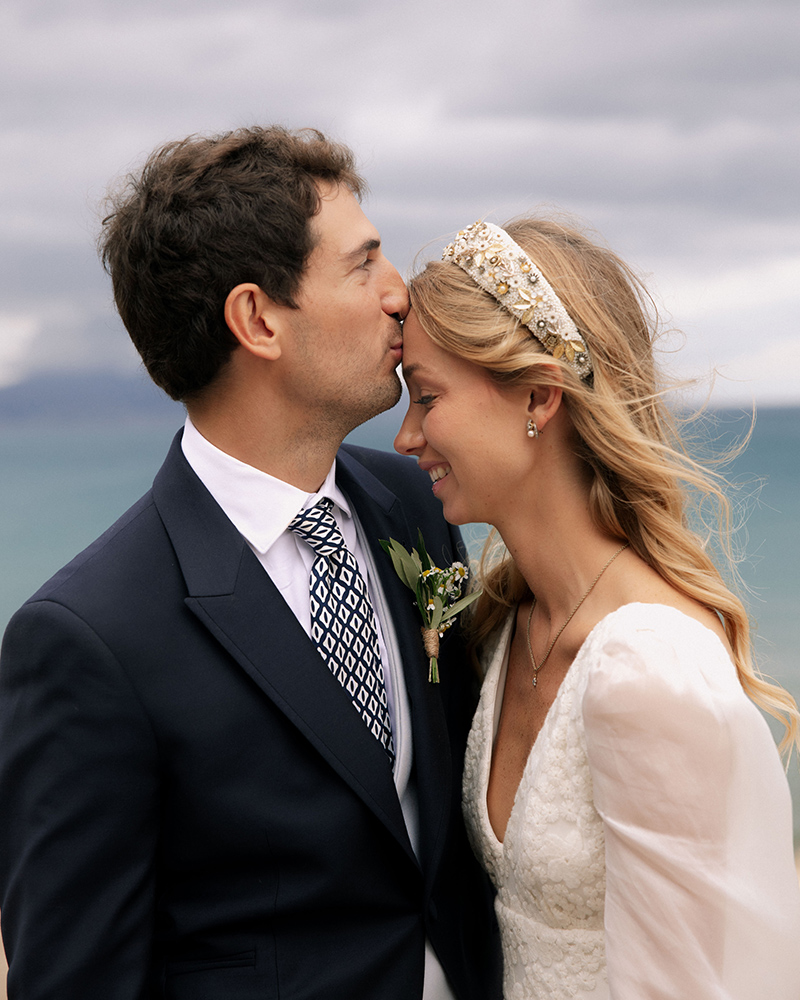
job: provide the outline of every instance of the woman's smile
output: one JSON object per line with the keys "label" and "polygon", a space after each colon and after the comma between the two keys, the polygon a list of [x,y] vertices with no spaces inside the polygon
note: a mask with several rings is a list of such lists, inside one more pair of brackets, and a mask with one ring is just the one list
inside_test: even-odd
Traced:
{"label": "woman's smile", "polygon": [[447,476],[451,470],[449,465],[442,464],[430,469],[429,474],[434,485],[434,493],[436,484]]}

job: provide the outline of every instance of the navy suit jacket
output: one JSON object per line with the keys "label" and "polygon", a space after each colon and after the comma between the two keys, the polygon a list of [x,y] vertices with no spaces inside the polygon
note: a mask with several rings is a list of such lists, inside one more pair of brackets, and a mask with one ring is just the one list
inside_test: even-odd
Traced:
{"label": "navy suit jacket", "polygon": [[149,493],[27,602],[8,626],[0,661],[0,898],[12,1000],[144,1000],[313,1000],[412,1000],[421,996],[425,938],[429,937],[459,1000],[487,1000],[500,994],[497,940],[487,885],[466,843],[460,810],[460,770],[475,693],[456,629],[443,643],[440,685],[429,685],[413,595],[399,582],[377,540],[392,537],[409,547],[421,526],[432,556],[447,563],[457,555],[458,535],[446,526],[426,477],[407,459],[345,446],[338,455],[338,480],[366,531],[400,641],[411,710],[422,847],[419,860],[411,848],[386,755],[371,735],[255,556],[187,464],[177,437]]}

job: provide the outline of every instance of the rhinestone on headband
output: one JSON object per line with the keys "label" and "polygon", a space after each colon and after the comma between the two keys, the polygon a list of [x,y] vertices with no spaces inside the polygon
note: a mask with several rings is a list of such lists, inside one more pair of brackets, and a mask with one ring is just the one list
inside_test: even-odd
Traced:
{"label": "rhinestone on headband", "polygon": [[456,263],[483,289],[488,292],[514,317],[531,331],[547,352],[557,359],[563,358],[583,380],[592,375],[592,365],[587,346],[557,295],[540,270],[516,242],[502,229],[491,223],[477,221],[458,233],[456,239],[444,249],[442,260]]}

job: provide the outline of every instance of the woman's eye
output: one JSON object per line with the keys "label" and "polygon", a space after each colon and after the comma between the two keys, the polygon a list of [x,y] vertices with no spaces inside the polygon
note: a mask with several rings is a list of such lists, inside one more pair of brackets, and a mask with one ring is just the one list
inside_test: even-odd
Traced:
{"label": "woman's eye", "polygon": [[412,401],[416,404],[426,406],[430,405],[434,400],[434,395],[424,395],[419,398]]}

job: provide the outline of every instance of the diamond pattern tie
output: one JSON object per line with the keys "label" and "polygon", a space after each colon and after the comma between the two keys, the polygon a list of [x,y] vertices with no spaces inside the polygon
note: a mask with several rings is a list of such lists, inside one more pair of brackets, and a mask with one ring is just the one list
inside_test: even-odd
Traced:
{"label": "diamond pattern tie", "polygon": [[315,506],[299,513],[288,527],[308,543],[316,553],[310,576],[311,633],[320,655],[346,691],[370,731],[385,749],[393,767],[394,751],[384,680],[373,611],[364,580],[331,512],[332,500],[323,497]]}

